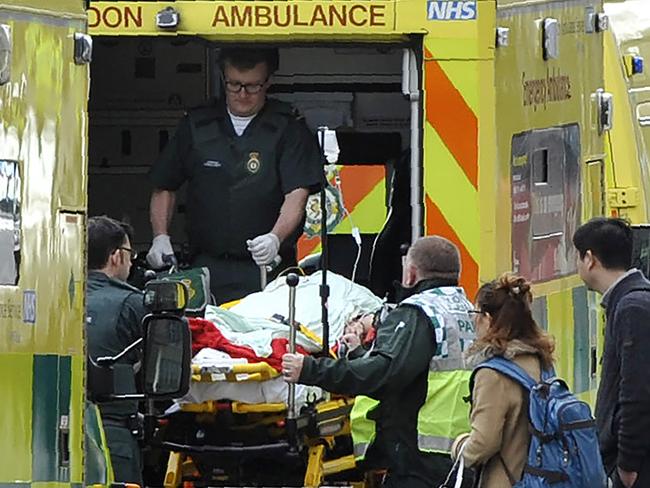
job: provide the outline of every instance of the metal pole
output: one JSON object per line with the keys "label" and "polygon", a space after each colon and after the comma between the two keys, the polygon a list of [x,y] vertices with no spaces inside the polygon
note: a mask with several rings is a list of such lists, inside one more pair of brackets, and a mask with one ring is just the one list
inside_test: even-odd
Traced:
{"label": "metal pole", "polygon": [[[326,177],[320,192],[321,226],[321,254],[322,282],[320,288],[322,326],[323,330],[322,337],[323,342],[321,354],[326,357],[329,352],[329,331],[328,308],[329,287],[327,283],[328,257],[329,259],[328,246],[327,217],[327,208],[326,187],[328,184]],[[326,127],[318,127],[319,142],[321,151],[321,161],[324,167],[327,162],[324,151],[324,144]]]}
{"label": "metal pole", "polygon": [[[296,351],[296,330],[295,315],[296,293],[296,287],[299,281],[298,275],[294,273],[289,273],[285,281],[289,287],[289,318],[288,316],[290,330],[289,333],[289,352],[294,355]],[[286,424],[289,443],[293,447],[297,447],[297,434],[296,421],[297,415],[295,401],[295,383],[288,383],[287,417]]]}
{"label": "metal pole", "polygon": [[260,270],[260,282],[262,292],[266,287],[267,283],[267,275],[268,271],[266,265],[261,265],[259,266]]}
{"label": "metal pole", "polygon": [[422,199],[421,182],[422,176],[420,158],[420,92],[417,59],[414,52],[410,49],[404,49],[403,53],[402,74],[402,93],[410,101],[410,147],[411,151],[410,160],[410,182],[411,196],[410,200],[411,212],[411,242],[415,242],[422,234]]}

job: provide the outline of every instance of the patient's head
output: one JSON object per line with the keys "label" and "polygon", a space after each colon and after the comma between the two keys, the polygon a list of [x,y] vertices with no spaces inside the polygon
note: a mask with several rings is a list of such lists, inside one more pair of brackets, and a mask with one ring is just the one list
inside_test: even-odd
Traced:
{"label": "patient's head", "polygon": [[418,238],[410,247],[405,257],[403,268],[402,284],[406,287],[412,287],[422,280],[433,279],[446,281],[448,285],[457,285],[460,272],[460,254],[457,246],[447,239],[436,235]]}

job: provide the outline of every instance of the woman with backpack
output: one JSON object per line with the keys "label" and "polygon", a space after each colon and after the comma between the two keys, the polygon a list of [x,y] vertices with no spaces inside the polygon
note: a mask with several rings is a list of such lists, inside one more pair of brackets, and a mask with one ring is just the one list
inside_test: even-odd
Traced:
{"label": "woman with backpack", "polygon": [[[481,368],[475,372],[472,395],[471,432],[458,437],[452,448],[452,455],[455,459],[461,452],[466,466],[479,468],[478,488],[502,488],[514,485],[521,477],[527,460],[530,440],[528,409],[528,396],[521,385],[501,373],[489,368]],[[529,283],[524,278],[506,273],[498,279],[484,285],[478,291],[473,312],[477,338],[468,351],[466,359],[469,367],[474,367],[493,357],[501,357],[511,360],[536,381],[540,381],[542,370],[552,369],[553,361],[554,341],[534,321],[531,310],[532,297]]]}

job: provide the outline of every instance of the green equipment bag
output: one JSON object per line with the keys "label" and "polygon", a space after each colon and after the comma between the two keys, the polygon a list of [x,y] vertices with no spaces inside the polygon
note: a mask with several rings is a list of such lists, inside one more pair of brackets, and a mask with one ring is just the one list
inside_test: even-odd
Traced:
{"label": "green equipment bag", "polygon": [[203,315],[207,305],[212,303],[210,291],[210,274],[207,267],[201,267],[199,268],[191,268],[168,273],[159,274],[158,279],[182,282],[188,287],[189,293],[189,299],[186,313],[193,315]]}

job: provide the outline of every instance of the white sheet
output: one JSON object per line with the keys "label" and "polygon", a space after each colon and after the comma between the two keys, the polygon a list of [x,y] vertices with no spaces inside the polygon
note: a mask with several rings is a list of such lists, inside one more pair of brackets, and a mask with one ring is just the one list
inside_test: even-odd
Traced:
{"label": "white sheet", "polygon": [[[271,380],[259,382],[250,382],[232,383],[224,381],[211,382],[191,382],[189,393],[177,401],[177,403],[200,403],[210,400],[229,400],[252,404],[265,403],[286,403],[288,396],[288,385],[280,376]],[[240,363],[246,363],[246,359],[232,358],[225,353],[208,348],[203,348],[195,357],[192,362],[202,366],[219,366],[226,367]],[[323,397],[323,391],[317,387],[301,385],[296,385],[296,404],[301,407],[309,400],[319,399]]]}
{"label": "white sheet", "polygon": [[[280,277],[267,285],[264,291],[251,294],[229,310],[208,306],[204,318],[215,323],[223,335],[232,343],[251,347],[260,358],[271,355],[271,342],[273,338],[289,337],[289,327],[285,324],[269,318],[275,315],[288,316],[288,302],[289,288],[284,277]],[[229,400],[247,403],[273,403],[286,402],[288,391],[287,383],[279,377],[269,381],[233,383],[222,381],[210,383],[192,383],[188,394],[177,402],[184,403],[199,403],[210,400]],[[354,283],[341,275],[329,272],[328,279],[330,294],[328,306],[330,327],[330,347],[341,336],[346,321],[356,314],[377,311],[383,302],[363,286]],[[320,295],[319,291],[322,278],[321,271],[306,277],[300,277],[296,295],[296,321],[306,326],[317,335],[322,335]],[[227,353],[205,348],[194,357],[192,363],[204,366],[225,366],[245,362],[245,359],[233,359]],[[324,393],[320,388],[296,385],[297,404],[301,405],[314,395],[319,399]],[[299,333],[296,342],[310,352],[317,352],[321,346]]]}
{"label": "white sheet", "polygon": [[[268,357],[272,352],[271,343],[272,339],[289,337],[289,328],[287,324],[266,318],[256,317],[245,317],[232,311],[209,305],[205,312],[205,319],[215,324],[224,337],[234,344],[252,348],[258,357]],[[296,343],[309,352],[316,352],[320,350],[320,344],[299,332],[296,337]]]}
{"label": "white sheet", "polygon": [[[373,312],[381,307],[382,301],[369,290],[336,273],[328,272],[327,276],[330,289],[330,294],[328,302],[328,316],[330,325],[329,342],[331,347],[342,334],[346,320],[359,313]],[[229,310],[234,313],[251,319],[260,318],[267,318],[277,314],[288,317],[288,306],[289,288],[286,284],[286,277],[280,277],[267,285],[265,290],[247,296]],[[320,296],[319,291],[323,274],[319,271],[309,276],[301,277],[296,290],[296,320],[318,335],[322,335]]]}

